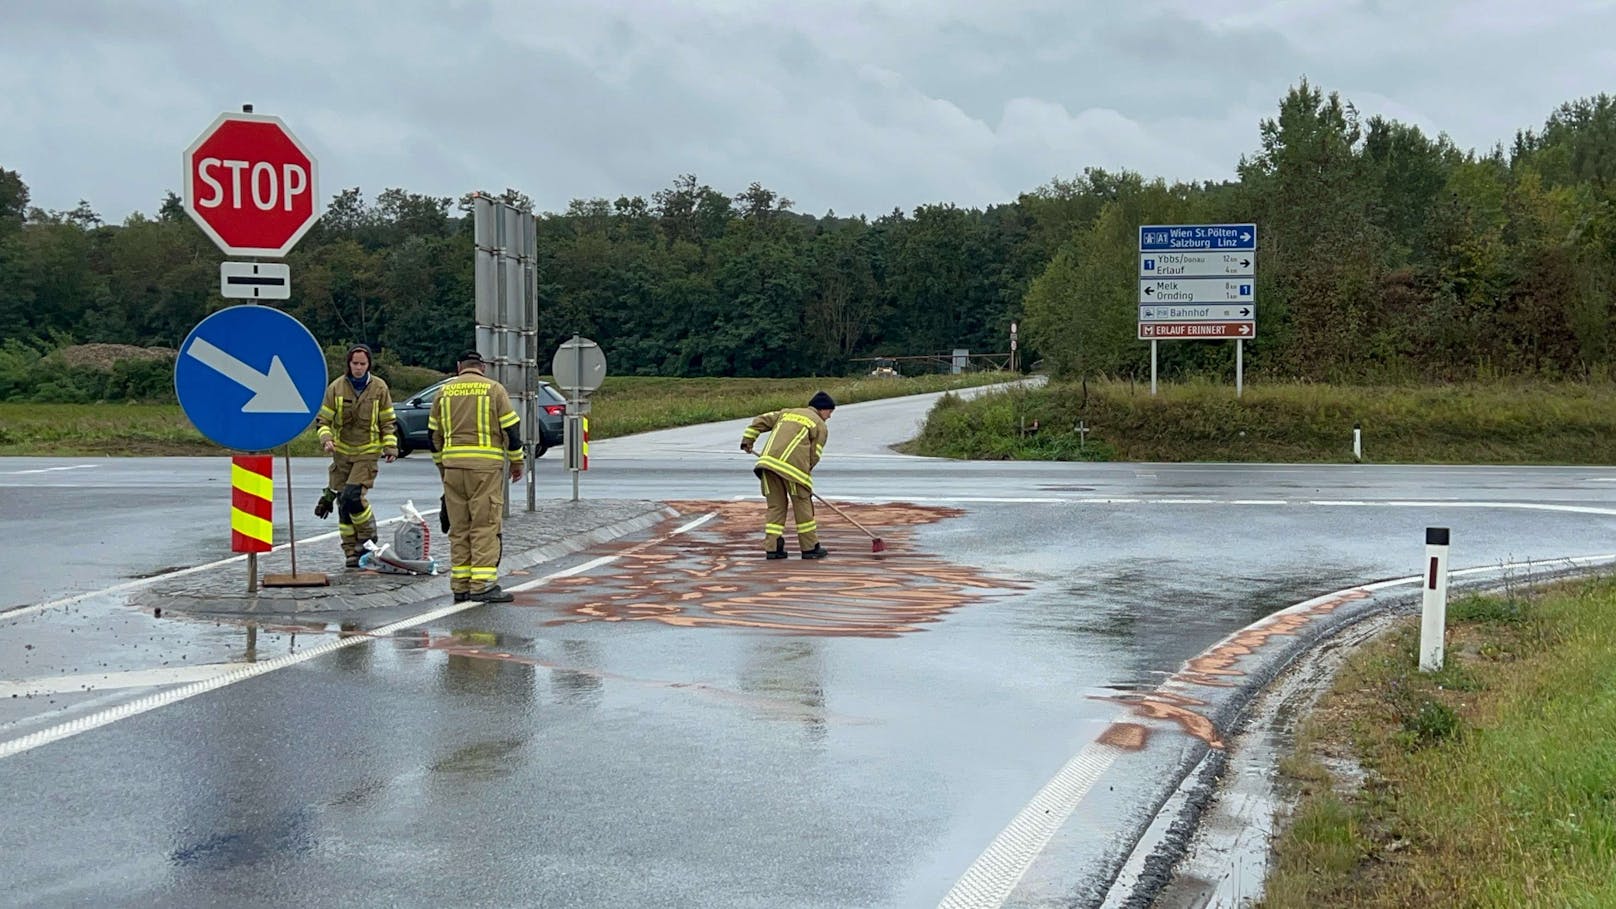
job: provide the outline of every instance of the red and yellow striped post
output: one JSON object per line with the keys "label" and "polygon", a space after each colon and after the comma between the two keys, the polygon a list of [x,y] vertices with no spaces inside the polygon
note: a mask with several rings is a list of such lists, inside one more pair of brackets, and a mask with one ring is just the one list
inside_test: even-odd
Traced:
{"label": "red and yellow striped post", "polygon": [[250,553],[269,552],[272,548],[273,525],[272,520],[273,483],[272,478],[272,456],[232,456],[231,478],[232,488],[231,528],[232,551]]}

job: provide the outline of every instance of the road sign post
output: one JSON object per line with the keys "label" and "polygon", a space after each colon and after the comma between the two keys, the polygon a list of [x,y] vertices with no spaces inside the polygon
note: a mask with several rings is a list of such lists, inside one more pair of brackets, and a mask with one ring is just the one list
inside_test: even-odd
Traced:
{"label": "road sign post", "polygon": [[1243,393],[1243,341],[1255,336],[1257,227],[1253,223],[1198,225],[1149,225],[1139,227],[1139,301],[1138,339],[1151,341],[1151,394],[1157,394],[1158,341],[1185,339],[1235,339],[1236,397]]}
{"label": "road sign post", "polygon": [[552,374],[558,386],[568,392],[567,413],[564,424],[564,437],[565,467],[572,472],[572,501],[579,501],[579,472],[587,468],[585,416],[588,412],[588,394],[600,387],[606,375],[606,363],[604,355],[595,341],[575,335],[559,347],[552,361]]}
{"label": "road sign post", "polygon": [[[320,404],[326,383],[326,363],[319,345],[307,328],[291,316],[267,306],[244,304],[220,310],[203,319],[182,342],[175,365],[175,390],[183,411],[198,432],[223,447],[245,452],[262,452],[289,442],[309,426]],[[324,574],[299,574],[296,567],[295,534],[291,522],[291,477],[288,459],[287,494],[292,574],[265,576],[265,586],[303,586],[329,583]]]}

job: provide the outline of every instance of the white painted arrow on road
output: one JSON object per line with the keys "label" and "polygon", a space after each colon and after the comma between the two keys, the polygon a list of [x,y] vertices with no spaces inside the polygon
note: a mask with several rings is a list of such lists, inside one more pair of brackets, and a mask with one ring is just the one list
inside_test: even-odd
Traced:
{"label": "white painted arrow on road", "polygon": [[254,392],[254,396],[242,408],[242,413],[309,413],[310,409],[278,356],[273,356],[268,374],[263,374],[198,336],[186,351],[188,355]]}

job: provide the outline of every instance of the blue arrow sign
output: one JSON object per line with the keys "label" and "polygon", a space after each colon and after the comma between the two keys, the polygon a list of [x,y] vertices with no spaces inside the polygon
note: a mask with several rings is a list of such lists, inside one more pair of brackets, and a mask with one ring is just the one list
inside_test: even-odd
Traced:
{"label": "blue arrow sign", "polygon": [[1140,226],[1139,247],[1140,252],[1190,250],[1256,250],[1257,231],[1255,224],[1240,224],[1188,225],[1164,225]]}
{"label": "blue arrow sign", "polygon": [[327,383],[326,366],[322,351],[310,331],[295,318],[266,305],[238,305],[208,315],[191,332],[182,344],[175,367],[175,389],[184,413],[204,436],[226,448],[242,451],[264,451],[293,440],[313,422]]}

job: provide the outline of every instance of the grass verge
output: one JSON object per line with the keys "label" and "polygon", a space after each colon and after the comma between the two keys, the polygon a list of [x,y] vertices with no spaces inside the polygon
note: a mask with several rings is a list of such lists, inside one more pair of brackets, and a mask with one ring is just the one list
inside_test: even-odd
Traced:
{"label": "grass verge", "polygon": [[912,448],[919,455],[976,459],[1285,462],[1353,462],[1353,426],[1361,425],[1364,462],[1397,463],[1601,464],[1616,463],[1616,397],[1608,383],[1477,383],[1436,386],[1341,386],[1294,383],[1250,383],[1238,399],[1231,385],[1200,381],[1161,385],[1155,397],[1147,385],[1120,381],[1092,381],[1087,384],[1062,383],[964,402],[945,398]]}
{"label": "grass verge", "polygon": [[[744,417],[787,406],[802,406],[815,391],[825,389],[841,404],[946,390],[1005,381],[1006,375],[995,373],[969,373],[957,375],[930,375],[893,379],[762,379],[609,377],[591,399],[590,437],[596,440],[652,430]],[[211,455],[224,451],[197,432],[177,404],[26,404],[0,403],[0,455],[22,456]],[[292,456],[316,456],[321,453],[312,429],[290,443]]]}
{"label": "grass verge", "polygon": [[[1299,796],[1284,833],[1277,839],[1262,906],[1268,909],[1327,906],[1608,907],[1616,904],[1616,666],[1616,580],[1604,578],[1494,596],[1463,596],[1452,601],[1444,671],[1428,675],[1417,672],[1418,620],[1406,621],[1352,657],[1298,735],[1296,752],[1281,763],[1281,776]],[[1354,762],[1363,772],[1360,784],[1326,768]]]}

